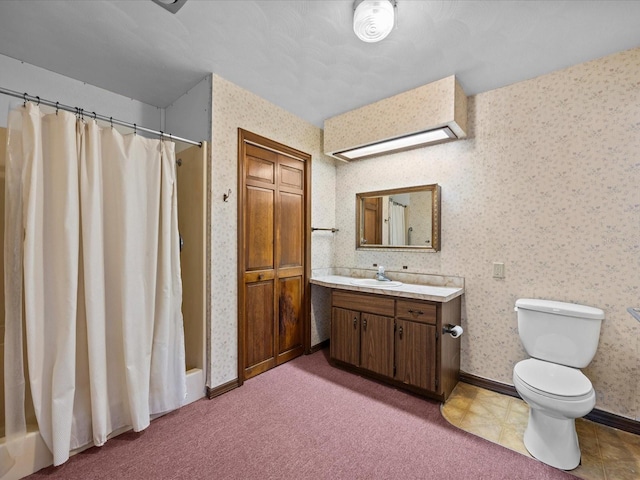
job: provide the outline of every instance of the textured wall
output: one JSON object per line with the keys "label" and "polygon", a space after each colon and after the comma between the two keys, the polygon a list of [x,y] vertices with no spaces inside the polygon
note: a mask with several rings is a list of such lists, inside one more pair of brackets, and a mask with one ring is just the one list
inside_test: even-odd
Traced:
{"label": "textured wall", "polygon": [[[237,147],[237,129],[242,128],[312,155],[312,223],[316,226],[333,226],[335,207],[335,171],[334,160],[322,154],[322,130],[306,122],[259,97],[215,75],[212,84],[213,93],[212,122],[212,254],[211,277],[212,281],[211,344],[211,368],[208,375],[208,386],[214,387],[237,378]],[[312,268],[321,268],[330,266],[333,250],[333,236],[316,233],[312,237]],[[318,343],[318,335],[328,336],[312,319],[312,343]],[[222,194],[232,189],[231,199],[226,203],[222,201]]]}
{"label": "textured wall", "polygon": [[[335,267],[371,267],[374,262],[384,264],[388,270],[399,270],[404,264],[412,271],[464,276],[466,292],[463,303],[462,370],[511,385],[513,365],[526,356],[520,344],[513,307],[516,299],[523,297],[547,298],[601,307],[606,313],[596,357],[585,371],[597,391],[597,408],[631,418],[640,419],[640,324],[625,311],[640,302],[640,49],[634,49],[469,98],[469,139],[378,158],[338,164],[336,181],[337,227]],[[364,252],[354,250],[354,199],[357,192],[433,183],[442,185],[442,251],[438,253]],[[492,262],[505,262],[506,279],[492,279]]]}

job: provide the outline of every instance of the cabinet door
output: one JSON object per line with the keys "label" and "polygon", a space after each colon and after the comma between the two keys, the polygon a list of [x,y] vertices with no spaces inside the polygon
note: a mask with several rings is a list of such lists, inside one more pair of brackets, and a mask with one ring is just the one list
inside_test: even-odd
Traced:
{"label": "cabinet door", "polygon": [[393,318],[365,313],[361,313],[361,367],[388,377],[393,377],[393,338],[394,322]]}
{"label": "cabinet door", "polygon": [[395,379],[404,383],[432,391],[436,391],[436,329],[435,325],[403,320],[397,320],[395,340],[396,370]]}
{"label": "cabinet door", "polygon": [[331,331],[330,344],[330,357],[356,366],[360,365],[360,312],[341,308],[333,307],[332,310]]}

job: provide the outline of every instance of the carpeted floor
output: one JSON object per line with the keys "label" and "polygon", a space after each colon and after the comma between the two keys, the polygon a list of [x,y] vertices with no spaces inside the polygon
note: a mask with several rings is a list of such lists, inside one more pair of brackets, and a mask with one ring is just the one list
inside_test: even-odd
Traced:
{"label": "carpeted floor", "polygon": [[127,433],[110,440],[103,447],[90,449],[73,457],[64,466],[45,468],[28,479],[98,480],[105,479],[360,479],[500,479],[517,480],[574,479],[571,475],[458,429],[441,417],[439,404],[331,367],[325,350],[301,357],[248,381],[241,387],[212,400],[201,400],[156,420],[142,433]]}

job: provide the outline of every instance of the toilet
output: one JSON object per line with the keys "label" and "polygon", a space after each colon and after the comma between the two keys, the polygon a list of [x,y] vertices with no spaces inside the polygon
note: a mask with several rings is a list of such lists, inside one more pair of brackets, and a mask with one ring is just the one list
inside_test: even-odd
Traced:
{"label": "toilet", "polygon": [[518,394],[530,407],[529,419],[524,435],[524,444],[531,455],[544,463],[563,470],[572,470],[580,464],[580,450],[575,427],[575,419],[587,415],[595,406],[595,392],[590,381],[580,370],[588,365],[596,353],[604,312],[597,308],[581,305],[541,299],[518,299],[516,303],[519,336],[526,351],[532,358],[522,360],[514,366],[513,381]]}

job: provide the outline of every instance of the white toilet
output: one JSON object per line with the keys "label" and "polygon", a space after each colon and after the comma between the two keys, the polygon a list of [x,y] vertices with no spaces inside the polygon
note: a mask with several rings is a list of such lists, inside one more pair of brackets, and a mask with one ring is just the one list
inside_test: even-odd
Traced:
{"label": "white toilet", "polygon": [[604,312],[598,308],[555,301],[535,299],[518,299],[516,303],[519,335],[526,351],[532,358],[520,361],[514,366],[513,379],[516,390],[530,408],[529,420],[524,436],[525,448],[537,459],[559,469],[568,470],[576,468],[580,462],[580,451],[575,426],[575,419],[587,415],[595,406],[595,392],[590,381],[579,369],[587,366],[596,354]]}

